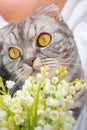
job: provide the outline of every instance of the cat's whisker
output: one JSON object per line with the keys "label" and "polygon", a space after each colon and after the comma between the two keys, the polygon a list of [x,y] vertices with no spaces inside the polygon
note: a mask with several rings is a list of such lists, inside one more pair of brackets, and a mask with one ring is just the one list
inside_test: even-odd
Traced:
{"label": "cat's whisker", "polygon": [[[60,61],[64,61],[65,62],[69,61],[68,59],[64,60],[66,59],[60,59]],[[75,61],[75,59],[70,59],[71,62],[72,60],[72,62]],[[80,60],[76,60],[77,64],[78,62],[79,64]]]}
{"label": "cat's whisker", "polygon": [[55,62],[43,62],[42,65],[53,66],[61,65],[59,66],[63,65],[67,65],[65,66],[70,65],[74,65],[79,66],[81,64],[77,63],[67,63],[59,62],[61,63]]}
{"label": "cat's whisker", "polygon": [[4,66],[8,66],[12,64],[14,63],[12,62],[11,61],[9,65],[8,62],[4,64]]}
{"label": "cat's whisker", "polygon": [[56,66],[56,64],[45,64],[45,65],[50,67],[51,66]]}
{"label": "cat's whisker", "polygon": [[[17,70],[16,71],[14,71],[16,75],[17,75],[22,72],[21,71],[25,70],[23,69],[23,67],[21,67],[20,69],[17,68]],[[17,71],[17,72],[16,71]]]}
{"label": "cat's whisker", "polygon": [[52,66],[56,66],[58,62],[56,58],[42,58],[41,61],[42,66],[43,65]]}
{"label": "cat's whisker", "polygon": [[[10,94],[13,95],[14,92],[17,90],[22,88],[23,82],[24,82],[26,75],[25,75],[28,70],[27,69],[20,74],[18,75],[14,85],[15,84],[14,87],[12,89]],[[19,83],[20,83],[20,86],[19,86]],[[20,87],[20,88],[19,88]]]}
{"label": "cat's whisker", "polygon": [[[24,70],[20,73],[18,73],[16,77],[18,77],[16,78],[20,80],[22,77],[26,76],[25,77],[27,77],[31,75],[31,71],[29,71],[29,68],[24,69],[26,70],[22,69]],[[25,79],[26,78],[24,78],[24,79]],[[17,80],[16,81],[17,83]]]}
{"label": "cat's whisker", "polygon": [[[10,94],[12,97],[14,93],[14,92],[18,91],[17,90],[22,88],[23,82],[20,82],[22,80],[23,81],[24,79],[22,77],[20,81],[18,78],[18,80],[15,84],[13,88],[11,89]],[[18,86],[20,83],[20,87]]]}
{"label": "cat's whisker", "polygon": [[77,63],[58,63],[58,65],[63,65],[61,64],[66,65],[75,65],[79,66],[81,64]]}
{"label": "cat's whisker", "polygon": [[42,65],[49,65],[47,66],[52,65],[57,65],[57,62],[55,61],[49,61],[47,62],[42,62]]}
{"label": "cat's whisker", "polygon": [[[19,65],[16,69],[15,67],[14,69],[11,73],[17,73],[15,74],[20,73],[17,71],[23,71],[23,67],[21,65],[19,69]],[[4,66],[8,67],[6,66],[10,66],[8,64],[8,63],[4,65]],[[13,67],[13,62],[11,62],[10,65],[11,67],[11,63]],[[11,68],[9,67],[9,71]],[[12,74],[12,75],[13,75],[14,74]]]}
{"label": "cat's whisker", "polygon": [[18,69],[18,68],[14,70],[11,74],[12,75],[10,79],[10,80],[14,80],[13,79],[16,81],[17,77],[17,76],[15,78],[15,80],[14,77],[14,75],[19,75],[17,74],[21,73],[23,70],[23,68]]}
{"label": "cat's whisker", "polygon": [[42,61],[42,65],[43,63],[46,64],[57,64],[59,62],[57,61]]}
{"label": "cat's whisker", "polygon": [[58,59],[54,58],[41,58],[42,63],[44,60],[44,62],[47,61],[56,61]]}

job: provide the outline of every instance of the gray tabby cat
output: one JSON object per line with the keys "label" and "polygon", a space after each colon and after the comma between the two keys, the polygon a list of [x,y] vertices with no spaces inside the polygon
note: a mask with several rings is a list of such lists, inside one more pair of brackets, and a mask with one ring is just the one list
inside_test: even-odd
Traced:
{"label": "gray tabby cat", "polygon": [[12,90],[11,94],[18,89],[18,88],[24,81],[29,75],[35,75],[39,72],[41,67],[47,65],[51,68],[50,69],[49,78],[50,78],[55,74],[55,70],[59,68],[61,66],[67,66],[69,73],[65,78],[66,80],[71,81],[77,78],[82,78],[83,74],[79,56],[78,52],[72,33],[65,23],[64,22],[59,15],[59,12],[57,4],[53,4],[48,6],[37,10],[29,17],[27,17],[19,22],[10,23],[10,24],[0,30],[0,65],[1,69],[0,70],[0,74],[3,78],[4,82],[9,79],[14,80],[16,83],[13,89]]}

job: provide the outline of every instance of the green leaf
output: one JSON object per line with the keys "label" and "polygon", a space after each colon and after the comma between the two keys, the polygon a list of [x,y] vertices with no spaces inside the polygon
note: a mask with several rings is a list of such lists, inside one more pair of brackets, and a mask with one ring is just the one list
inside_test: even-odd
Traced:
{"label": "green leaf", "polygon": [[1,91],[0,89],[1,93],[2,94],[6,94],[6,90],[3,82],[2,77],[0,77],[0,87]]}
{"label": "green leaf", "polygon": [[0,88],[3,88],[4,87],[4,83],[3,82],[2,77],[0,77]]}

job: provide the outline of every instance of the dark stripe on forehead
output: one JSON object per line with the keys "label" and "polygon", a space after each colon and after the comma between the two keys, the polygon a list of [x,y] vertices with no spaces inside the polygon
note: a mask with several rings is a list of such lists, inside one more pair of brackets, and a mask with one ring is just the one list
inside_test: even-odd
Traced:
{"label": "dark stripe on forehead", "polygon": [[23,29],[21,25],[19,23],[17,26],[18,34],[18,36],[20,41],[23,40],[23,34],[22,36],[23,32]]}
{"label": "dark stripe on forehead", "polygon": [[18,34],[17,36],[16,31],[15,33],[13,29],[12,33],[16,40],[18,40]]}
{"label": "dark stripe on forehead", "polygon": [[60,28],[55,31],[66,37],[72,37],[72,33],[70,31],[66,30],[63,29],[63,28],[60,29]]}

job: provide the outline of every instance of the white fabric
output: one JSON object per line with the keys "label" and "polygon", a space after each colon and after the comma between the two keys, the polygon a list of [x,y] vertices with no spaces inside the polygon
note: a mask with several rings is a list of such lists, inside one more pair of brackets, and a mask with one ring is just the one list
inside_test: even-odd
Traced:
{"label": "white fabric", "polygon": [[7,25],[8,24],[0,15],[0,28],[1,28]]}
{"label": "white fabric", "polygon": [[[68,0],[62,12],[62,17],[63,15],[64,20],[68,25],[69,27],[73,32],[77,45],[80,55],[81,61],[82,61],[82,65],[84,70],[84,72],[86,72],[87,68],[87,57],[86,53],[87,49],[87,35],[86,37],[87,33],[87,0]],[[87,73],[85,73],[85,78],[87,79]]]}
{"label": "white fabric", "polygon": [[[67,23],[69,27],[73,32],[76,42],[79,52],[81,59],[82,65],[85,73],[85,77],[87,80],[87,71],[86,73],[87,67],[87,52],[86,54],[87,50],[87,0],[67,0],[66,4],[63,9],[62,13],[61,13],[63,17],[65,22]],[[76,124],[73,129],[74,130],[87,130],[87,103],[86,103],[82,111],[82,112],[79,117]],[[1,16],[0,19],[0,27],[2,27],[8,24]]]}
{"label": "white fabric", "polygon": [[[67,0],[67,2],[64,8],[63,9],[62,14],[61,12],[63,19],[64,17],[64,20],[72,31],[74,35],[75,39],[79,52],[82,64],[85,74],[85,78],[87,81],[87,0]],[[87,130],[87,101],[77,121],[75,126],[74,126],[73,130]]]}

